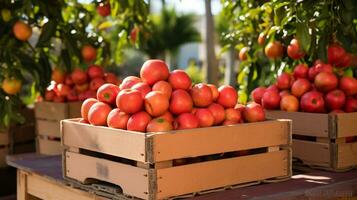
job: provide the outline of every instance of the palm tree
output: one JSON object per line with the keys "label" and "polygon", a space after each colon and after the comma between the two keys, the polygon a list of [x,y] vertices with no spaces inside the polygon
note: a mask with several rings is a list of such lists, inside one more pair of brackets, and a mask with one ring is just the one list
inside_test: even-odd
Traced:
{"label": "palm tree", "polygon": [[195,16],[191,14],[178,15],[174,9],[163,7],[160,15],[151,15],[152,24],[150,36],[147,41],[144,47],[144,51],[152,58],[165,58],[166,62],[170,64],[170,66],[175,66],[176,62],[176,56],[181,45],[191,42],[196,42],[200,41],[200,34],[194,25],[195,21]]}

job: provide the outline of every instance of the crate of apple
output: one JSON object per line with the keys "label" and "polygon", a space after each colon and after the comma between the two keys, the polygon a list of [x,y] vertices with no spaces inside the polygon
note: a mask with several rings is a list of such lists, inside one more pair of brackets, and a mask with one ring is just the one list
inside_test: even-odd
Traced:
{"label": "crate of apple", "polygon": [[292,74],[285,72],[278,76],[275,84],[268,87],[258,87],[252,91],[251,96],[253,101],[262,105],[266,109],[271,110],[275,110],[279,109],[285,111],[292,112],[303,111],[301,112],[320,113],[327,113],[331,112],[335,113],[352,112],[357,112],[357,82],[356,78],[338,74],[332,65],[326,64],[319,60],[317,60],[312,67],[308,68],[307,64],[300,64],[295,67]]}
{"label": "crate of apple", "polygon": [[96,97],[96,93],[99,87],[106,83],[119,84],[120,80],[112,73],[106,73],[102,67],[98,65],[90,65],[86,71],[78,68],[74,70],[69,74],[67,74],[63,71],[61,69],[55,68],[52,73],[52,80],[50,85],[47,89],[45,93],[44,100],[51,102],[68,102],[83,101],[88,98]]}
{"label": "crate of apple", "polygon": [[158,132],[224,125],[236,124],[246,122],[256,122],[265,120],[265,114],[263,108],[257,104],[252,104],[245,106],[237,104],[238,95],[236,90],[232,86],[225,85],[218,88],[214,85],[201,83],[192,86],[192,82],[189,76],[182,70],[176,70],[169,72],[168,67],[162,60],[148,60],[143,65],[140,72],[140,77],[132,76],[126,77],[120,85],[112,84],[105,84],[100,87],[97,92],[97,98],[90,98],[84,101],[81,108],[82,122],[98,126],[107,126],[112,128],[143,132]]}

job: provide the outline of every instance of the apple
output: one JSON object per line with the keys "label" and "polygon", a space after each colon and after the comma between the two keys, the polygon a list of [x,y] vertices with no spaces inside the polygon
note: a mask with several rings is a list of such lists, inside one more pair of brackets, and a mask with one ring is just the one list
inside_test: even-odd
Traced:
{"label": "apple", "polygon": [[232,121],[237,123],[240,122],[241,118],[241,112],[238,110],[233,108],[229,108],[225,110],[225,117],[226,121]]}
{"label": "apple", "polygon": [[64,83],[69,86],[73,86],[74,84],[73,80],[72,80],[71,76],[66,76]]}
{"label": "apple", "polygon": [[153,60],[149,60],[145,61],[141,68],[140,73],[140,77],[142,81],[150,85],[150,86],[154,84],[159,81],[165,81],[169,77],[169,73],[168,66],[162,60],[152,59]]}
{"label": "apple", "polygon": [[294,96],[299,97],[300,97],[307,92],[311,90],[311,84],[307,79],[303,78],[298,78],[293,84],[291,88],[291,92]]}
{"label": "apple", "polygon": [[80,85],[86,83],[88,78],[87,75],[87,73],[82,70],[78,68],[72,71],[74,72],[71,73],[71,77],[74,84]]}
{"label": "apple", "polygon": [[208,87],[210,87],[212,93],[212,97],[213,101],[216,101],[217,100],[219,95],[218,88],[213,84],[207,84]]}
{"label": "apple", "polygon": [[57,95],[59,96],[66,97],[69,93],[71,89],[69,86],[61,83],[59,84],[57,84],[56,91],[57,91]]}
{"label": "apple", "polygon": [[104,71],[102,67],[98,65],[90,65],[88,68],[87,73],[91,80],[92,79],[99,78],[103,78],[104,76]]}
{"label": "apple", "polygon": [[201,83],[200,83],[193,86],[190,91],[191,96],[193,100],[194,105],[198,107],[206,107],[212,103],[213,101],[213,97],[212,92],[210,87],[205,84]]}
{"label": "apple", "polygon": [[132,115],[129,119],[127,125],[127,130],[132,131],[134,131],[145,132],[147,126],[151,120],[151,118],[149,114],[144,111],[140,111]]}
{"label": "apple", "polygon": [[299,64],[295,66],[293,73],[293,75],[296,79],[301,78],[308,78],[308,73],[309,69],[307,64],[303,63],[305,64]]}
{"label": "apple", "polygon": [[282,90],[286,89],[290,89],[290,88],[292,84],[293,80],[291,75],[287,73],[282,73],[282,74],[278,76],[277,81],[277,85],[278,89]]}
{"label": "apple", "polygon": [[246,122],[254,122],[265,121],[265,113],[263,108],[261,105],[254,102],[252,103],[248,103],[244,110],[243,111],[243,117]]}
{"label": "apple", "polygon": [[159,117],[151,120],[148,124],[146,130],[148,132],[164,132],[173,130],[173,126],[171,122],[168,122],[165,118],[161,118]]}
{"label": "apple", "polygon": [[301,97],[300,104],[301,110],[305,112],[320,113],[324,111],[324,105],[325,103],[323,98],[323,94],[317,91],[310,91],[306,93]]}
{"label": "apple", "polygon": [[217,103],[221,104],[223,107],[228,108],[234,108],[235,104],[236,105],[238,98],[238,94],[236,90],[231,86],[227,85],[223,85],[218,88],[219,94],[217,101]]}
{"label": "apple", "polygon": [[169,76],[168,81],[171,85],[173,89],[180,89],[187,90],[191,88],[191,86],[192,82],[190,78],[185,71],[181,70],[175,70],[171,72]]}
{"label": "apple", "polygon": [[357,112],[357,99],[355,98],[350,97],[348,98],[347,99],[345,103],[344,110],[344,111],[348,113],[353,112]]}
{"label": "apple", "polygon": [[288,56],[293,59],[296,60],[303,58],[305,55],[304,51],[300,48],[300,45],[298,40],[296,39],[292,39],[290,43],[290,45],[288,45],[287,52]]}
{"label": "apple", "polygon": [[94,61],[96,58],[97,54],[96,50],[93,46],[89,45],[84,45],[81,50],[81,54],[84,61],[88,63]]}
{"label": "apple", "polygon": [[135,76],[129,76],[125,78],[124,78],[121,84],[120,85],[120,90],[127,89],[129,89],[136,84],[140,82],[142,82],[141,79]]}
{"label": "apple", "polygon": [[148,93],[152,91],[152,90],[148,83],[140,82],[138,83],[137,83],[130,88],[133,89],[140,91],[142,95],[142,98],[146,98],[145,97]]}
{"label": "apple", "polygon": [[118,85],[120,82],[114,73],[110,73],[108,72],[104,74],[104,78],[107,83],[112,83],[110,84]]}
{"label": "apple", "polygon": [[88,120],[90,124],[98,126],[106,126],[107,124],[107,118],[112,109],[111,108],[108,104],[101,102],[95,102],[90,108],[88,112]]}
{"label": "apple", "polygon": [[110,4],[106,2],[104,3],[100,3],[97,7],[96,9],[98,14],[103,17],[109,16],[111,11]]}
{"label": "apple", "polygon": [[155,91],[159,91],[161,92],[169,98],[171,98],[172,91],[172,87],[171,86],[168,82],[164,81],[160,81],[156,82],[152,87],[152,90]]}
{"label": "apple", "polygon": [[200,108],[196,110],[195,115],[198,120],[199,124],[199,127],[209,127],[213,125],[215,120],[213,115],[209,109],[205,108]]}
{"label": "apple", "polygon": [[222,123],[225,119],[225,111],[223,106],[219,104],[215,103],[212,103],[208,108],[211,112],[214,118],[214,122],[213,125],[217,125]]}
{"label": "apple", "polygon": [[189,129],[198,128],[199,126],[199,122],[197,118],[194,114],[190,113],[182,113],[175,119],[174,124],[174,129],[178,130]]}
{"label": "apple", "polygon": [[46,90],[45,93],[45,100],[48,101],[53,101],[54,98],[56,94],[55,93],[53,90]]}
{"label": "apple", "polygon": [[169,108],[171,113],[177,115],[184,113],[187,113],[192,111],[193,107],[193,101],[191,97],[188,92],[182,89],[177,89],[172,92],[171,101],[170,99],[170,104]]}
{"label": "apple", "polygon": [[71,90],[70,90],[66,97],[67,101],[71,102],[78,101],[78,99],[79,101],[78,96],[75,90],[73,89]]}
{"label": "apple", "polygon": [[353,77],[344,76],[340,79],[339,84],[339,88],[344,91],[347,96],[352,96],[357,94],[357,79]]}
{"label": "apple", "polygon": [[125,130],[130,116],[124,112],[121,112],[120,109],[116,108],[109,113],[107,119],[107,123],[108,127],[119,129],[121,129]]}
{"label": "apple", "polygon": [[273,110],[278,108],[279,107],[281,98],[278,92],[273,91],[275,90],[270,90],[265,92],[262,98],[262,106],[266,109]]}
{"label": "apple", "polygon": [[97,93],[97,99],[102,102],[107,103],[110,105],[115,105],[117,96],[120,90],[118,86],[114,85],[115,84],[106,83],[98,88]]}
{"label": "apple", "polygon": [[68,77],[64,71],[58,68],[56,68],[52,71],[51,78],[51,79],[55,81],[57,84],[62,83],[65,81],[66,77]]}
{"label": "apple", "polygon": [[87,83],[83,83],[85,84],[77,84],[74,86],[76,91],[79,93],[83,93],[88,90],[89,86],[89,84]]}
{"label": "apple", "polygon": [[174,119],[173,115],[168,111],[166,112],[157,118],[163,118],[168,121],[168,122],[173,123]]}
{"label": "apple", "polygon": [[283,90],[279,92],[279,96],[282,97],[287,95],[291,95],[290,90]]}
{"label": "apple", "polygon": [[170,104],[169,102],[169,98],[165,95],[159,91],[150,91],[145,97],[145,110],[152,116],[156,117],[161,115],[165,113],[168,109]]}
{"label": "apple", "polygon": [[338,82],[338,80],[335,74],[328,72],[323,71],[316,75],[314,82],[315,85],[318,90],[323,92],[327,92],[332,90],[336,88],[337,88]]}
{"label": "apple", "polygon": [[280,109],[284,111],[291,112],[297,112],[299,109],[299,101],[296,96],[290,95],[286,95],[282,97],[280,103]]}
{"label": "apple", "polygon": [[261,86],[261,87],[256,88],[252,91],[251,96],[251,97],[253,100],[255,102],[259,104],[261,104],[261,100],[266,90],[266,87]]}
{"label": "apple", "polygon": [[132,89],[124,89],[123,91],[122,89],[116,97],[116,104],[119,109],[124,112],[128,114],[136,113],[142,109],[144,101],[142,97],[142,95],[140,91]]}
{"label": "apple", "polygon": [[341,90],[337,89],[335,89],[326,94],[325,98],[326,106],[331,110],[338,110],[342,109],[345,103],[346,99],[345,93]]}
{"label": "apple", "polygon": [[273,84],[275,85],[271,85],[265,90],[268,91],[274,91],[278,93],[279,93],[279,89],[278,89],[277,85]]}
{"label": "apple", "polygon": [[101,78],[95,78],[91,80],[89,84],[89,88],[90,90],[97,91],[100,87],[106,83],[105,80],[104,80]]}

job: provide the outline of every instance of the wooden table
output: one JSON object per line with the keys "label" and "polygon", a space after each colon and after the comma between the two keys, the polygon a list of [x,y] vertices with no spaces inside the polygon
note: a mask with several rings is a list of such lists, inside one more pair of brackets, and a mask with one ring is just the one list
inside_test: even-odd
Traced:
{"label": "wooden table", "polygon": [[[254,198],[255,199],[321,199],[357,199],[357,170],[343,173],[336,173],[321,171],[314,171],[309,173],[294,175],[291,180],[278,183],[263,184],[249,187],[232,189],[193,197],[190,199],[199,200],[246,199]],[[8,164],[17,168],[17,190],[18,200],[46,199],[57,200],[82,200],[105,199],[94,194],[70,187],[68,183],[62,178],[62,164],[60,156],[46,156],[35,154],[22,154],[8,157]]]}

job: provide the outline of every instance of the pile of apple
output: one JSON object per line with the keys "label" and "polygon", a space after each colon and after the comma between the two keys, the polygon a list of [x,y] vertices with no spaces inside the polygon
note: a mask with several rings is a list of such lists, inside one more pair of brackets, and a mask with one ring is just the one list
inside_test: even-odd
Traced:
{"label": "pile of apple", "polygon": [[169,72],[168,67],[162,60],[148,60],[143,65],[140,72],[140,77],[132,76],[126,77],[120,85],[112,84],[105,84],[100,87],[97,92],[97,98],[90,98],[84,101],[81,108],[81,112],[82,118],[79,122],[88,123],[97,126],[107,126],[112,128],[143,132],[158,132],[174,130],[190,129],[194,128],[236,124],[246,122],[254,122],[266,120],[264,110],[259,104],[252,104],[245,106],[236,103],[238,98],[237,92],[233,87],[225,85],[218,88],[214,85],[201,83],[192,86],[192,82],[189,76],[182,70],[176,70]]}
{"label": "pile of apple", "polygon": [[356,78],[342,75],[340,75],[338,67],[340,62],[329,52],[329,65],[319,60],[315,61],[314,65],[310,68],[305,64],[300,64],[295,67],[292,74],[288,73],[283,73],[277,77],[276,83],[267,88],[263,87],[258,87],[252,91],[251,96],[254,102],[261,104],[266,109],[272,110],[277,109],[293,112],[298,111],[316,113],[325,113],[332,112],[336,113],[349,112],[357,112],[357,82]]}
{"label": "pile of apple", "polygon": [[44,100],[47,101],[60,102],[64,102],[83,101],[86,99],[93,97],[95,98],[99,87],[106,83],[119,84],[120,80],[112,73],[105,73],[103,68],[98,65],[90,65],[86,71],[78,68],[74,70],[69,74],[67,74],[60,69],[56,68],[52,71],[52,80],[50,85],[47,89],[45,93]]}

